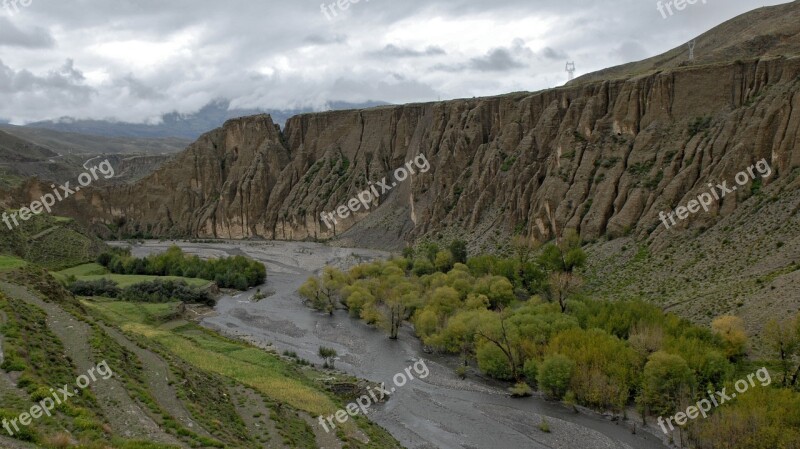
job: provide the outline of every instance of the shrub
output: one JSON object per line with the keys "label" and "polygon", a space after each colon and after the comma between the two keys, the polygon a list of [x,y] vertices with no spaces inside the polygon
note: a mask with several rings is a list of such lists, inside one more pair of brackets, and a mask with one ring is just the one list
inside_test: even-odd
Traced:
{"label": "shrub", "polygon": [[504,380],[511,380],[513,377],[511,367],[506,356],[498,347],[491,343],[485,343],[478,348],[477,355],[478,365],[481,371],[494,378]]}
{"label": "shrub", "polygon": [[318,354],[324,361],[323,368],[334,368],[335,358],[339,355],[334,349],[321,346],[319,349]]}
{"label": "shrub", "polygon": [[523,373],[525,377],[529,384],[535,385],[538,372],[538,367],[536,362],[533,358],[525,361],[523,368]]}
{"label": "shrub", "polygon": [[512,397],[518,398],[527,397],[531,396],[533,392],[531,388],[528,384],[523,382],[520,382],[514,385],[516,386],[510,388],[509,391]]}
{"label": "shrub", "polygon": [[414,261],[413,269],[413,273],[418,276],[421,276],[434,273],[435,269],[433,263],[429,259],[425,258],[419,258]]}
{"label": "shrub", "polygon": [[115,298],[119,297],[121,290],[116,282],[108,279],[98,279],[100,280],[86,281],[75,281],[68,288],[70,292],[77,296],[98,296],[102,297]]}
{"label": "shrub", "polygon": [[123,289],[119,297],[125,301],[139,302],[162,303],[175,301],[179,301],[187,303],[198,303],[213,306],[215,302],[206,291],[190,287],[185,281],[159,280],[136,284]]}
{"label": "shrub", "polygon": [[263,264],[257,261],[240,256],[207,260],[202,260],[198,257],[186,255],[179,247],[173,246],[164,253],[141,258],[132,257],[129,251],[115,249],[100,255],[96,261],[116,274],[131,274],[161,276],[172,276],[198,278],[216,282],[219,287],[226,288],[234,288],[240,290],[263,284],[266,279],[266,270]]}
{"label": "shrub", "polygon": [[538,374],[537,380],[541,390],[550,397],[556,399],[562,399],[568,390],[575,368],[575,362],[569,358],[560,354],[556,354],[546,358],[542,364]]}

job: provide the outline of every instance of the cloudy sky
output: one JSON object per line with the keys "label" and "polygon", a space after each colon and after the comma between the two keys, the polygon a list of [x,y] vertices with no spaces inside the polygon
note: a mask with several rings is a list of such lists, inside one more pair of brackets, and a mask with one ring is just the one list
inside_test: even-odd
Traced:
{"label": "cloudy sky", "polygon": [[362,102],[372,100],[397,103],[489,95],[559,86],[566,81],[565,62],[574,59],[578,74],[644,58],[669,50],[716,25],[757,6],[785,3],[785,0],[701,0],[665,19],[656,7],[657,0],[393,0],[340,1],[346,11],[335,5],[322,9],[318,0],[0,0],[0,117],[16,124],[65,116],[80,118],[109,118],[137,122],[155,122],[162,113],[176,111],[190,114],[214,99],[231,99],[233,107],[283,109],[310,107],[321,110],[328,101]]}

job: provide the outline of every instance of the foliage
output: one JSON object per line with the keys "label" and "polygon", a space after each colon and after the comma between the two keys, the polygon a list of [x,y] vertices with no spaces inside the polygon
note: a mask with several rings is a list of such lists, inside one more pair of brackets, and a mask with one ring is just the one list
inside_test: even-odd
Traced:
{"label": "foliage", "polygon": [[202,260],[197,256],[186,255],[179,247],[173,246],[163,253],[149,256],[145,258],[137,258],[130,255],[129,251],[117,249],[101,254],[96,261],[114,274],[170,276],[197,278],[213,281],[220,287],[241,290],[245,290],[251,287],[263,284],[266,279],[266,269],[262,263],[240,256],[206,260]]}
{"label": "foliage", "polygon": [[[717,391],[728,386],[752,365],[744,357],[748,339],[738,319],[724,316],[714,321],[713,328],[700,327],[641,300],[598,301],[581,294],[579,274],[587,259],[576,233],[567,231],[564,237],[537,250],[536,242],[522,238],[515,240],[512,259],[483,254],[469,258],[465,264],[454,261],[449,270],[436,262],[444,252],[432,244],[404,254],[417,259],[401,258],[359,265],[344,274],[327,277],[338,281],[331,292],[335,305],[347,308],[352,316],[388,330],[390,339],[399,337],[397,331],[405,319],[411,322],[417,335],[428,350],[461,356],[464,362],[457,374],[465,377],[470,360],[487,376],[517,385],[513,390],[525,395],[520,383],[536,388],[555,399],[622,414],[635,401],[645,416],[656,414],[670,415],[705,396],[706,390]],[[796,387],[800,377],[800,319],[771,323],[765,334],[777,362],[766,366],[780,366],[785,391]],[[690,424],[690,431],[701,441],[715,430]],[[308,280],[311,292],[319,292],[325,276]],[[736,415],[731,432],[743,432],[747,424]],[[782,406],[799,405],[799,397],[788,395]],[[760,420],[758,431],[769,432],[777,429]],[[769,401],[757,404],[759,411],[767,414]],[[792,434],[785,440],[768,437],[768,441],[791,442]],[[784,422],[794,422],[790,412]]]}
{"label": "foliage", "polygon": [[528,397],[532,395],[533,391],[528,384],[523,382],[519,382],[509,389],[511,396],[517,398]]}
{"label": "foliage", "polygon": [[667,415],[672,413],[678,406],[682,398],[689,397],[691,390],[695,387],[692,372],[685,360],[679,356],[662,352],[656,352],[649,357],[643,372],[641,394],[638,399],[640,403],[645,406],[647,410],[659,415]]}
{"label": "foliage", "polygon": [[334,349],[321,346],[318,351],[318,355],[324,360],[324,368],[334,368],[335,358],[339,355]]}
{"label": "foliage", "polygon": [[549,397],[556,399],[560,399],[564,397],[570,385],[576,366],[575,362],[566,356],[558,354],[554,354],[544,359],[538,374],[537,380],[541,390],[546,393]]}
{"label": "foliage", "polygon": [[210,306],[214,306],[215,302],[206,291],[190,287],[185,281],[161,280],[153,280],[155,281],[141,283],[132,285],[123,289],[119,295],[120,299],[133,302],[163,303],[175,301],[196,304],[204,304]]}
{"label": "foliage", "polygon": [[726,356],[731,359],[736,359],[744,355],[746,350],[747,335],[744,329],[744,323],[740,318],[733,316],[724,316],[716,318],[712,323],[712,328],[714,332],[721,336],[725,343]]}
{"label": "foliage", "polygon": [[121,292],[118,284],[112,280],[104,279],[100,279],[95,281],[74,281],[68,288],[70,292],[77,296],[93,296],[113,298],[118,298]]}

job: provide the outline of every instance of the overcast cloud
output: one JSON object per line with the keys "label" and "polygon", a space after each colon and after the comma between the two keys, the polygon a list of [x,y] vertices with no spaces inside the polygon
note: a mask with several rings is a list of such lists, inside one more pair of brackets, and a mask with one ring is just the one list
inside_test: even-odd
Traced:
{"label": "overcast cloud", "polygon": [[316,0],[34,0],[29,6],[10,11],[0,9],[0,117],[17,124],[66,116],[154,123],[166,111],[193,112],[214,99],[230,99],[233,107],[270,109],[323,108],[328,101],[362,102],[372,100],[398,103],[501,94],[514,91],[531,91],[561,85],[566,81],[565,62],[574,59],[579,74],[659,54],[685,42],[715,25],[758,6],[778,4],[786,1],[712,0],[691,6],[665,20],[656,9],[656,0],[401,0],[361,0],[329,21]]}

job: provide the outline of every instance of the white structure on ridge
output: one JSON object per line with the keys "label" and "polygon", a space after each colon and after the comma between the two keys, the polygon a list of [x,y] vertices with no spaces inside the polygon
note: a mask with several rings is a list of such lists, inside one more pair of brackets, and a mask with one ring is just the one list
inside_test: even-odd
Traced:
{"label": "white structure on ridge", "polygon": [[575,63],[573,62],[567,62],[566,65],[566,71],[568,72],[570,81],[574,79],[575,67]]}

